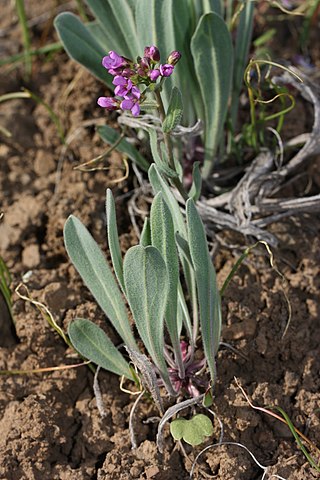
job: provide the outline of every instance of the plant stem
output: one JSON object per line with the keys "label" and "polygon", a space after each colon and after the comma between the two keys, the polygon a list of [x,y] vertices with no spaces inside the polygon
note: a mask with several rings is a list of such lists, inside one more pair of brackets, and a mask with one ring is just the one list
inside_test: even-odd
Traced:
{"label": "plant stem", "polygon": [[[170,134],[163,132],[163,137],[168,157],[168,162],[169,166],[172,170],[176,172],[176,169],[173,154],[173,149]],[[160,89],[156,89],[154,92],[156,97],[159,116],[162,123],[164,122],[166,115],[160,91]],[[169,179],[177,189],[181,195],[186,202],[189,197],[184,188],[182,183],[178,177],[174,178]]]}

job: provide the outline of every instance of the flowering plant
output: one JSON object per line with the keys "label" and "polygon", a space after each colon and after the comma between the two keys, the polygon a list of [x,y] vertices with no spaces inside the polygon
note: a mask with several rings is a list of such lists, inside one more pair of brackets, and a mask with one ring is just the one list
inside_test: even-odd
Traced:
{"label": "flowering plant", "polygon": [[[202,139],[204,147],[204,159],[202,175],[207,178],[212,169],[223,135],[228,115],[228,124],[235,128],[240,91],[243,84],[243,77],[251,37],[254,2],[248,1],[238,2],[235,10],[232,2],[221,0],[200,1],[180,0],[178,15],[175,9],[176,3],[171,0],[121,0],[86,0],[96,20],[85,25],[72,13],[62,13],[55,19],[55,25],[64,46],[69,55],[87,68],[97,77],[112,88],[112,74],[108,78],[100,61],[107,51],[119,52],[122,56],[132,58],[147,45],[157,45],[161,53],[166,54],[176,48],[182,54],[184,61],[178,66],[173,79],[169,78],[163,86],[163,97],[165,108],[168,107],[173,85],[177,86],[188,101],[184,111],[183,124],[191,126],[200,118],[203,123]],[[138,115],[139,93],[131,91],[130,98],[122,100],[122,108],[127,108]],[[109,100],[104,105],[112,108],[118,106]],[[162,75],[170,73],[172,69],[167,70],[163,65]],[[195,140],[188,148],[196,149]],[[236,28],[236,35],[231,34]]]}
{"label": "flowering plant", "polygon": [[[199,402],[212,387],[216,378],[215,357],[219,346],[221,325],[220,295],[217,287],[215,271],[210,257],[203,225],[192,198],[186,201],[185,219],[175,198],[154,163],[149,170],[149,178],[155,194],[150,213],[150,219],[146,219],[139,244],[130,248],[122,260],[118,236],[114,201],[111,191],[107,190],[106,208],[107,220],[107,234],[112,263],[116,279],[97,244],[80,220],[72,216],[67,220],[64,231],[65,245],[71,260],[100,306],[123,341],[136,372],[132,369],[122,353],[113,344],[101,328],[87,319],[75,319],[69,326],[69,336],[75,349],[84,356],[105,369],[131,380],[136,381],[151,394],[156,404],[163,414],[162,386],[170,398],[185,397],[193,399],[195,403]],[[124,297],[128,304],[140,338],[144,344],[142,350],[133,334],[125,305]],[[202,357],[197,350],[200,330],[202,342]],[[183,274],[185,289],[179,271],[179,263]]]}
{"label": "flowering plant", "polygon": [[110,51],[108,55],[103,57],[102,61],[102,65],[107,69],[108,73],[114,76],[112,83],[115,87],[114,94],[122,99],[118,100],[113,97],[99,97],[98,104],[110,111],[119,109],[126,110],[130,110],[133,116],[138,116],[140,113],[140,105],[145,99],[145,95],[140,90],[138,85],[145,85],[145,90],[154,89],[158,78],[164,79],[170,76],[173,72],[175,63],[176,64],[182,55],[178,51],[173,51],[169,56],[165,64],[157,64],[160,60],[160,52],[156,46],[145,47],[143,58],[138,58],[136,63],[119,55],[114,51]]}

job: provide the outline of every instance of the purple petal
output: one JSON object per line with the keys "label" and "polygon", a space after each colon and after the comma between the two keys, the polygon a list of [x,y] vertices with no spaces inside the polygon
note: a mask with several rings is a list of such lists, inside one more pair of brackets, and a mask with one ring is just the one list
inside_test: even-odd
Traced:
{"label": "purple petal", "polygon": [[102,61],[102,65],[107,69],[111,68],[112,66],[112,62],[109,56],[104,56],[106,57],[103,57]]}
{"label": "purple petal", "polygon": [[124,77],[120,75],[116,75],[118,76],[115,76],[112,82],[113,84],[118,86],[119,85],[126,85],[127,83],[127,79]]}
{"label": "purple petal", "polygon": [[138,116],[140,112],[140,106],[138,102],[136,102],[131,109],[131,111],[133,115],[134,116]]}
{"label": "purple petal", "polygon": [[132,86],[131,92],[133,96],[134,97],[138,99],[140,98],[141,94],[141,93],[138,87],[136,86]]}
{"label": "purple petal", "polygon": [[120,67],[126,63],[123,57],[120,56],[122,55],[118,55],[118,53],[112,50],[109,53],[110,58],[111,58],[113,63],[113,67],[116,68]]}
{"label": "purple petal", "polygon": [[113,109],[113,110],[118,108],[118,103],[111,97],[99,97],[97,101],[98,105],[101,107],[109,109]]}
{"label": "purple petal", "polygon": [[130,110],[132,109],[134,105],[134,101],[132,99],[128,98],[128,99],[123,100],[120,105],[120,107],[124,110]]}
{"label": "purple petal", "polygon": [[109,55],[102,58],[102,65],[107,69],[113,68],[117,68],[124,65],[125,64],[125,60],[119,55],[114,51],[109,51]]}
{"label": "purple petal", "polygon": [[149,76],[152,81],[156,81],[159,76],[160,76],[160,72],[159,69],[154,69],[149,72]]}
{"label": "purple petal", "polygon": [[118,96],[124,97],[128,92],[128,89],[127,88],[120,85],[116,87],[114,91],[115,95]]}

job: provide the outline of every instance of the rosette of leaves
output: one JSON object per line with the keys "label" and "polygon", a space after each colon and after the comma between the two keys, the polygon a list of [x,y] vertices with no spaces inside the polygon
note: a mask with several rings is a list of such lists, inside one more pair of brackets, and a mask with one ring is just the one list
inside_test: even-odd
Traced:
{"label": "rosette of leaves", "polygon": [[[250,0],[244,0],[237,5],[237,10],[233,10],[233,2],[221,0],[202,0],[198,1],[184,0],[175,1],[171,0],[85,0],[96,20],[85,24],[76,16],[71,13],[62,13],[55,18],[55,26],[66,51],[71,57],[91,71],[94,75],[111,88],[112,77],[107,74],[101,63],[101,59],[109,51],[113,50],[126,57],[134,59],[148,45],[157,45],[163,57],[173,50],[180,50],[183,59],[176,68],[174,78],[167,80],[164,85],[164,103],[168,104],[171,90],[174,85],[180,89],[185,100],[183,124],[190,126],[199,118],[203,121],[203,141],[205,152],[202,174],[205,178],[210,174],[217,151],[222,139],[228,112],[233,128],[236,122],[238,102],[251,37],[254,2]],[[235,24],[238,25],[236,33],[230,36]]]}
{"label": "rosette of leaves", "polygon": [[[146,219],[139,244],[130,248],[122,259],[118,236],[114,201],[111,190],[107,191],[106,209],[107,217],[107,237],[114,274],[94,239],[79,219],[71,215],[65,224],[64,233],[65,244],[70,259],[106,316],[121,338],[138,373],[142,385],[150,392],[157,402],[161,404],[159,387],[163,387],[172,398],[182,395],[188,397],[197,397],[204,394],[215,382],[215,358],[219,345],[221,325],[220,295],[217,288],[215,271],[209,253],[203,225],[192,198],[187,201],[185,218],[181,213],[178,203],[154,163],[149,170],[149,178],[156,195],[151,206],[150,219]],[[77,318],[71,322],[68,333],[74,348],[83,356],[103,368],[133,381],[137,378],[128,362],[128,356],[125,350],[120,351],[111,341],[103,330],[90,320]],[[125,302],[127,302],[138,333],[144,347],[140,349],[131,327]],[[198,347],[203,353],[201,358],[194,355]]]}

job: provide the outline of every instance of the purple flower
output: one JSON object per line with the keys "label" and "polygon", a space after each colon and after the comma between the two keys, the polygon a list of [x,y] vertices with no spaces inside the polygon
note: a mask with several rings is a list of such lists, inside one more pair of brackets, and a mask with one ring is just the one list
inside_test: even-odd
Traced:
{"label": "purple flower", "polygon": [[149,75],[149,77],[153,82],[156,81],[160,74],[160,70],[158,69],[152,69],[154,70],[150,70]]}
{"label": "purple flower", "polygon": [[132,81],[129,79],[120,75],[115,75],[114,79],[112,83],[117,86],[116,87],[114,91],[115,95],[124,97],[126,95],[130,92],[133,86]]}
{"label": "purple flower", "polygon": [[172,51],[168,57],[167,60],[167,64],[172,65],[176,65],[180,59],[181,57],[181,53],[178,51]]}
{"label": "purple flower", "polygon": [[172,73],[174,69],[174,66],[169,64],[163,64],[165,65],[160,65],[160,74],[164,77],[169,77]]}
{"label": "purple flower", "polygon": [[98,105],[101,107],[105,108],[110,111],[115,110],[119,108],[119,102],[117,101],[112,97],[99,97],[97,101]]}
{"label": "purple flower", "polygon": [[131,80],[126,78],[122,76],[115,76],[115,77],[112,83],[117,86],[116,87],[114,91],[115,95],[120,96],[127,98],[128,95],[131,99],[131,95],[132,96],[137,99],[139,99],[141,95],[141,93],[138,87],[133,84]]}
{"label": "purple flower", "polygon": [[137,99],[133,97],[129,97],[129,96],[123,100],[120,105],[120,107],[124,110],[130,110],[133,116],[138,116],[140,112],[140,106]]}
{"label": "purple flower", "polygon": [[159,49],[155,46],[146,46],[144,50],[144,57],[149,58],[155,63],[159,62],[160,60],[160,54]]}
{"label": "purple flower", "polygon": [[114,51],[109,51],[109,55],[102,58],[102,64],[110,73],[114,74],[111,72],[115,71],[121,67],[126,66],[127,62],[124,58],[119,55]]}

